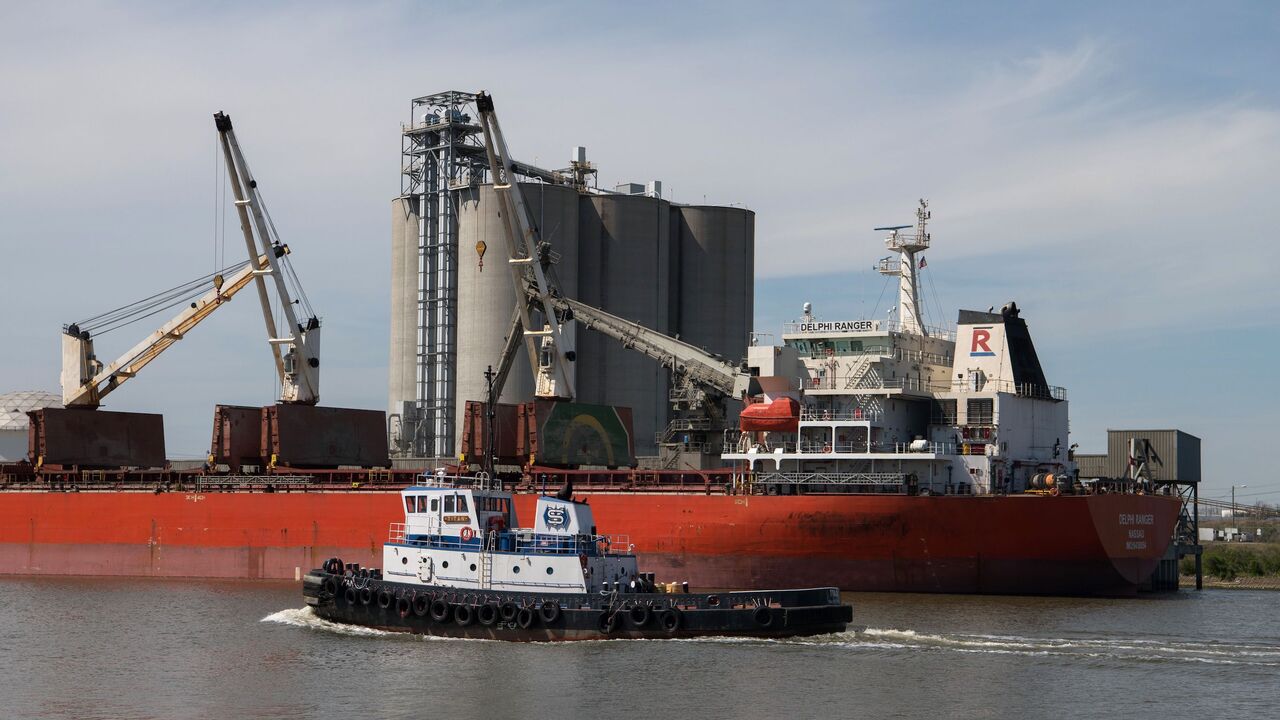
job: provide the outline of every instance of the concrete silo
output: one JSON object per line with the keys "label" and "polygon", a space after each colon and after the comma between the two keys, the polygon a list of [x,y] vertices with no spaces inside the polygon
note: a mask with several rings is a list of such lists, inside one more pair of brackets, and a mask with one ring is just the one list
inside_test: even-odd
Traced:
{"label": "concrete silo", "polygon": [[[458,307],[456,427],[462,427],[466,401],[485,400],[487,391],[484,373],[487,368],[498,364],[515,305],[515,294],[507,258],[505,220],[499,213],[500,204],[490,184],[459,190],[455,195],[458,215]],[[561,290],[572,297],[578,291],[578,192],[571,188],[534,183],[520,183],[525,202],[544,239],[551,242],[560,259],[555,268]],[[515,359],[499,401],[512,403],[528,401],[533,395],[534,384],[526,353],[522,350]],[[482,254],[477,243],[484,243]]]}
{"label": "concrete silo", "polygon": [[673,230],[672,283],[678,297],[672,330],[689,343],[700,346],[735,363],[745,356],[752,324],[754,273],[754,212],[740,208],[715,206],[675,206],[673,210],[673,224],[679,227],[678,238]]}
{"label": "concrete silo", "polygon": [[407,448],[412,439],[403,437],[404,431],[416,427],[417,401],[419,302],[419,221],[417,198],[395,198],[391,205],[392,244],[390,289],[391,297],[390,315],[389,390],[388,416],[391,424],[390,444],[393,453],[402,447]]}
{"label": "concrete silo", "polygon": [[[670,333],[671,311],[670,257],[671,249],[671,205],[656,196],[612,195],[583,195],[579,225],[579,299],[588,304],[662,332]],[[643,455],[656,453],[655,434],[665,428],[669,416],[668,405],[669,382],[667,371],[651,359],[624,348],[615,340],[587,331],[578,332],[578,391],[581,401],[630,407],[633,412],[636,452]]]}

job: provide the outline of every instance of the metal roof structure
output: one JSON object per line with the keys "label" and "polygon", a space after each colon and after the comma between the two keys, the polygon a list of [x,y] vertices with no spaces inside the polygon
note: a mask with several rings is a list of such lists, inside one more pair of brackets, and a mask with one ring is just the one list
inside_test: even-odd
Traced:
{"label": "metal roof structure", "polygon": [[0,430],[27,430],[29,422],[27,411],[50,407],[56,407],[62,404],[61,397],[54,393],[37,390],[29,390],[0,394]]}

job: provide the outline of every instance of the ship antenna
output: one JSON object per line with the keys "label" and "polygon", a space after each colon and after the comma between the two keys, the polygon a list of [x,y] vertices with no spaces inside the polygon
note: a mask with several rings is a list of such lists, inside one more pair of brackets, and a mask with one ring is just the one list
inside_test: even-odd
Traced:
{"label": "ship antenna", "polygon": [[898,253],[899,258],[887,257],[880,261],[878,269],[881,274],[899,277],[898,322],[901,332],[927,336],[927,331],[922,321],[919,293],[917,254],[930,247],[930,236],[926,226],[931,216],[927,200],[921,198],[916,213],[915,233],[902,232],[913,226],[903,225],[876,227],[876,231],[889,231],[885,241],[887,248]]}

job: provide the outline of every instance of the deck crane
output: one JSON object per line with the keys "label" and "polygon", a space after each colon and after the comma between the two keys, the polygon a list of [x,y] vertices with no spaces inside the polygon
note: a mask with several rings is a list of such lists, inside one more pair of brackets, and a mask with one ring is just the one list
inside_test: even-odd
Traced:
{"label": "deck crane", "polygon": [[[507,241],[517,300],[505,346],[497,368],[492,395],[498,397],[522,338],[526,344],[539,395],[573,400],[572,386],[556,384],[568,373],[553,374],[574,358],[573,351],[564,347],[567,334],[562,325],[574,320],[621,343],[626,348],[640,352],[671,370],[675,383],[670,396],[677,410],[706,415],[714,422],[723,422],[723,400],[730,398],[740,400],[759,391],[748,371],[690,344],[563,295],[551,280],[555,255],[549,244],[541,240],[537,227],[529,215],[512,172],[512,164],[497,121],[492,97],[482,91],[476,98],[494,185],[503,202]],[[539,311],[545,325],[541,331],[529,332],[532,313]],[[541,337],[542,347],[534,344]]]}
{"label": "deck crane", "polygon": [[[279,238],[234,135],[229,115],[219,112],[214,116],[249,257],[247,261],[123,307],[64,327],[62,342],[62,394],[65,407],[97,408],[105,397],[137,373],[250,283],[256,283],[268,335],[268,340],[281,384],[281,401],[312,405],[318,401],[319,335],[320,320],[313,314],[300,324],[286,281],[286,273],[306,300],[288,262],[289,249]],[[105,365],[95,357],[93,334],[118,328],[180,305],[184,306],[178,314],[111,363]],[[277,331],[265,278],[271,276],[290,333],[281,337]]]}

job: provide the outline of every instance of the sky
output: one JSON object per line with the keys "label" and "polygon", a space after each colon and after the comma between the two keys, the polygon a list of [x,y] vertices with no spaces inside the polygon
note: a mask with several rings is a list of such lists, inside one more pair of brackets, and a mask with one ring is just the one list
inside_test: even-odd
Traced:
{"label": "sky", "polygon": [[[61,326],[204,274],[244,250],[234,220],[219,212],[214,111],[227,111],[312,302],[324,318],[322,397],[326,405],[383,408],[387,389],[390,199],[400,193],[400,128],[413,97],[450,89],[493,93],[514,155],[543,166],[563,166],[573,145],[586,145],[603,185],[659,178],[675,202],[742,203],[756,214],[756,330],[775,333],[809,300],[827,320],[871,316],[884,282],[871,268],[884,251],[876,226],[909,222],[918,197],[931,200],[933,241],[925,274],[930,321],[954,322],[955,310],[1019,302],[1050,382],[1069,391],[1073,441],[1084,451],[1104,452],[1106,428],[1180,428],[1203,439],[1205,495],[1249,497],[1280,502],[1267,446],[1280,432],[1280,299],[1276,229],[1280,222],[1280,8],[1271,3],[644,3],[466,3],[284,3],[3,3],[0,15],[0,390],[57,389]],[[170,456],[201,457],[208,447],[213,404],[270,404],[277,392],[256,302],[248,294],[227,306],[108,399],[109,409],[164,412]],[[100,338],[98,354],[114,358],[146,332],[140,324]]]}

